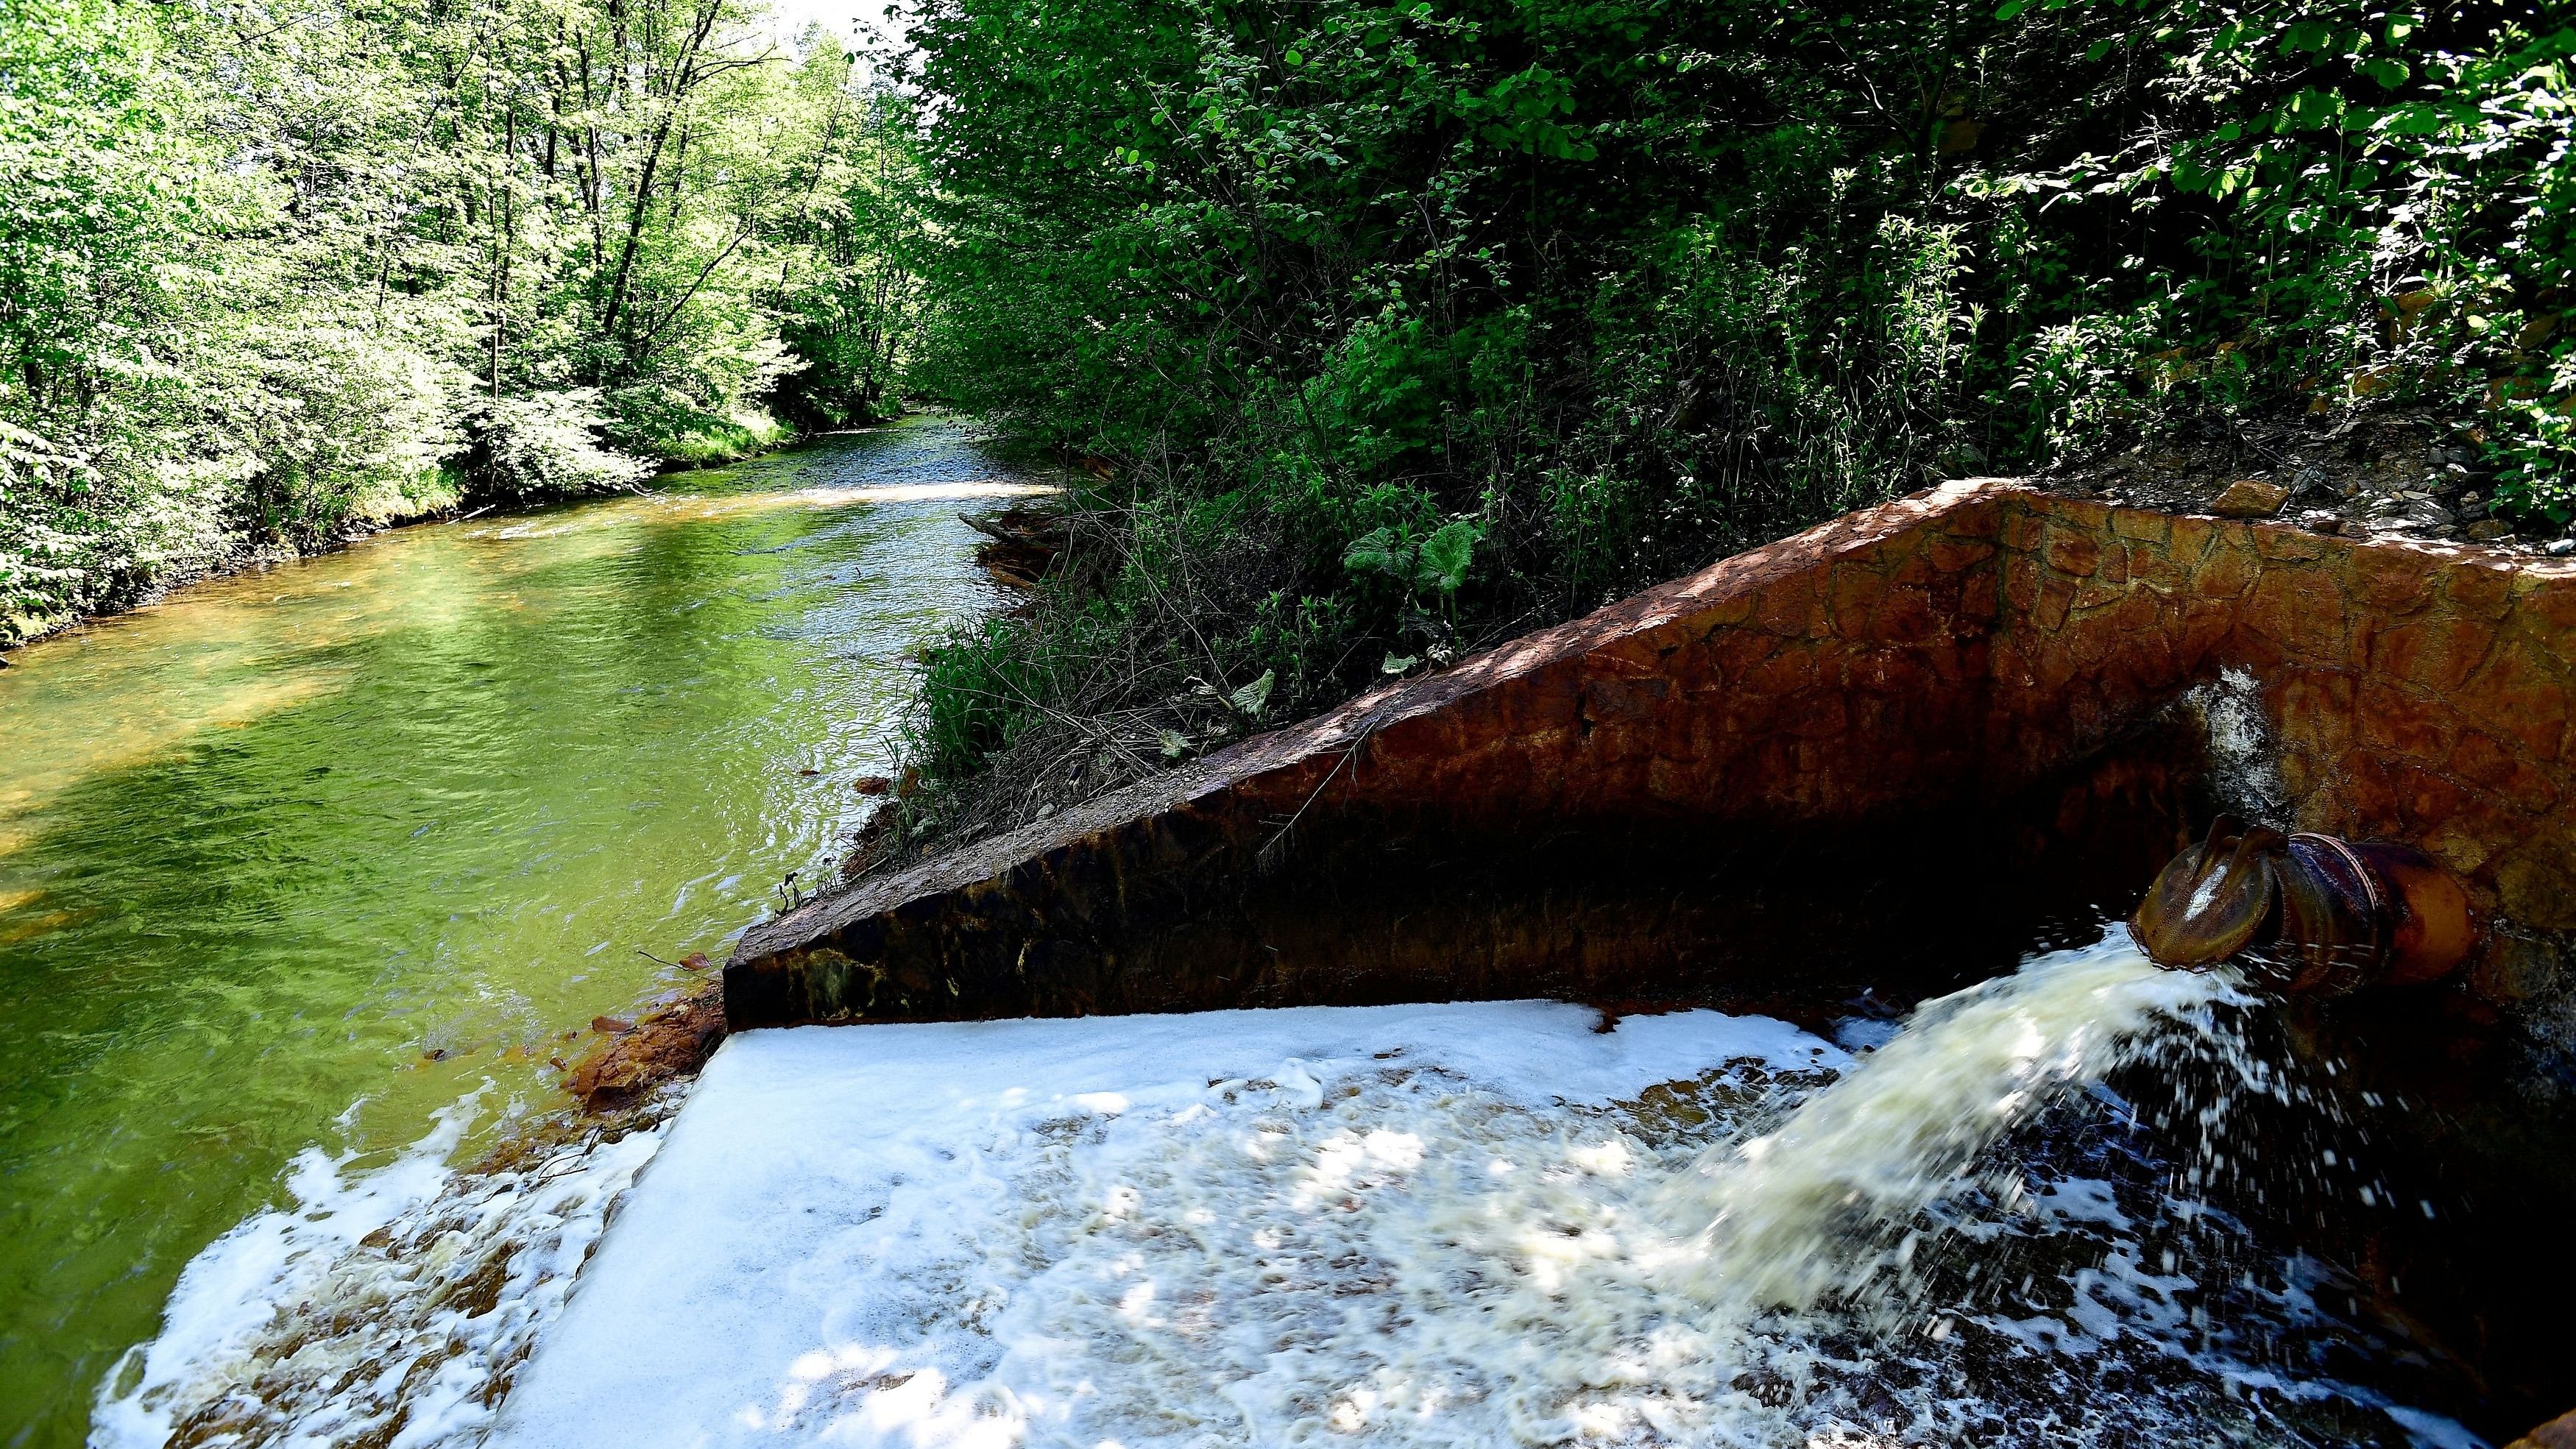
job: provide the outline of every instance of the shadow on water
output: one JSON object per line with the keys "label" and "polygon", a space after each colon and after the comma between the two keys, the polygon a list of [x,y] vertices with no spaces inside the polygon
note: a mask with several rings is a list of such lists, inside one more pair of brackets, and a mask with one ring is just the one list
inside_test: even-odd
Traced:
{"label": "shadow on water", "polygon": [[[419,1135],[429,1114],[484,1081],[540,1107],[566,1037],[678,979],[638,954],[714,949],[761,913],[781,875],[822,866],[869,808],[849,780],[882,768],[915,647],[987,597],[952,488],[995,476],[953,424],[842,439],[723,472],[673,479],[657,494],[400,531],[326,558],[193,588],[163,606],[26,650],[0,687],[0,1039],[0,1445],[79,1444],[98,1383],[125,1347],[151,1334],[177,1271],[207,1242],[277,1196],[280,1167],[310,1143],[372,1159]],[[921,497],[831,493],[907,484]]]}

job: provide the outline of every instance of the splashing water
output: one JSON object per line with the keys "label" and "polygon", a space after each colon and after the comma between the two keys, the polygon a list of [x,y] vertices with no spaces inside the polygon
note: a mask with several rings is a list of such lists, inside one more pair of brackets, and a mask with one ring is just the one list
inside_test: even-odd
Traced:
{"label": "splashing water", "polygon": [[2261,688],[2250,672],[2231,666],[2222,670],[2218,678],[2194,687],[2183,695],[2182,706],[2198,714],[2210,753],[2211,765],[2210,783],[2233,813],[2253,821],[2286,827],[2292,815],[2289,792],[2279,770],[2280,751],[2264,707]]}
{"label": "splashing water", "polygon": [[[1861,1068],[1804,1103],[1776,1129],[1735,1146],[1712,1149],[1666,1197],[1667,1216],[1705,1219],[1704,1254],[1689,1281],[1704,1296],[1734,1295],[1759,1304],[1805,1309],[1829,1291],[1856,1300],[1905,1277],[1921,1238],[1912,1228],[1919,1213],[1953,1192],[1990,1145],[2068,1093],[2094,1085],[2138,1056],[2162,1049],[2158,1027],[2208,1038],[2215,1029],[2211,1007],[2244,998],[2232,973],[2189,974],[2159,969],[2117,928],[2092,947],[2040,957],[2018,971],[1928,1003]],[[2021,1195],[2007,1181],[1995,1195],[2009,1207]]]}
{"label": "splashing water", "polygon": [[[898,1445],[1261,1446],[1360,1435],[1391,1446],[1546,1444],[1891,1446],[1954,1443],[2341,1445],[2453,1442],[2458,1427],[2333,1376],[2361,1336],[2325,1311],[2327,1270],[2265,1251],[2227,1215],[2197,1200],[2103,1080],[2122,1064],[2231,1056],[2225,980],[2163,976],[2110,940],[1927,1006],[1898,1038],[1857,1063],[1780,1025],[1689,1013],[1594,1030],[1586,1012],[1528,1003],[881,1028],[870,1034],[754,1033],[729,1044],[570,1312],[506,1411],[495,1442],[536,1447],[838,1443]],[[1904,1264],[1884,1257],[1909,1232],[1927,1245]],[[1755,1024],[1791,1041],[1745,1049]],[[632,1437],[639,1402],[658,1428]]]}
{"label": "splashing water", "polygon": [[160,1337],[131,1351],[101,1389],[89,1438],[92,1449],[156,1449],[167,1444],[398,1444],[407,1449],[479,1445],[519,1366],[563,1305],[616,1204],[657,1150],[672,1101],[656,1102],[615,1124],[568,1131],[560,1121],[534,1124],[508,1149],[469,1169],[447,1164],[471,1127],[488,1085],[437,1114],[437,1126],[388,1165],[367,1172],[308,1148],[287,1176],[295,1207],[256,1214],[202,1252],[180,1277]]}

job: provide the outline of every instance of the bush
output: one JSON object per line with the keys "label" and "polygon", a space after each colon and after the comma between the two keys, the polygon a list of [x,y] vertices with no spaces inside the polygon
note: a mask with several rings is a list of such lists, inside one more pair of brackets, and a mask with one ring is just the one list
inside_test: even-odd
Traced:
{"label": "bush", "polygon": [[[926,0],[914,25],[927,168],[941,179],[919,383],[997,421],[1013,441],[1091,460],[1113,478],[1079,498],[1093,560],[1008,633],[977,638],[977,675],[1019,679],[1037,712],[1015,729],[944,735],[929,764],[965,797],[982,769],[1024,793],[1087,748],[1086,711],[1205,739],[1228,722],[1191,702],[1271,672],[1281,710],[1321,707],[1381,677],[1391,661],[1434,659],[1560,617],[1844,509],[1953,475],[2042,468],[2206,416],[2433,407],[2476,428],[2508,513],[2565,517],[2576,384],[2568,31],[2541,12],[2430,11],[2296,0],[2009,1],[1999,9],[1644,0],[1402,3],[1175,0],[1033,12],[1000,0]],[[1423,543],[1451,526],[1476,536],[1463,572],[1420,587]],[[1110,689],[1047,658],[1075,641],[1122,664]],[[933,669],[924,718],[940,719],[959,677]]]}
{"label": "bush", "polygon": [[769,414],[745,407],[718,413],[668,385],[651,383],[610,390],[600,400],[606,438],[621,451],[665,466],[708,467],[736,461],[780,445],[789,438],[788,430]]}
{"label": "bush", "polygon": [[583,388],[478,402],[470,407],[463,422],[467,443],[462,465],[465,495],[473,500],[540,501],[637,487],[650,473],[649,465],[601,446],[596,434],[610,423],[600,410],[597,390]]}

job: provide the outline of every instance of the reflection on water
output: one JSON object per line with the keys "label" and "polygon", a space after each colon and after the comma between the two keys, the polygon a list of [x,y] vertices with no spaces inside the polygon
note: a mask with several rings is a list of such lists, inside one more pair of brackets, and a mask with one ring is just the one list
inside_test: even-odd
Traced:
{"label": "reflection on water", "polygon": [[761,913],[787,871],[818,869],[871,806],[850,781],[881,770],[914,648],[986,598],[958,500],[1018,491],[948,423],[862,435],[675,482],[661,494],[398,531],[322,559],[202,585],[160,606],[21,651],[0,684],[0,1445],[77,1445],[100,1377],[125,1347],[152,1334],[176,1272],[200,1246],[279,1196],[280,1169],[308,1147],[387,1155],[478,1083],[540,1105],[569,1033],[678,977],[642,957],[715,949]]}

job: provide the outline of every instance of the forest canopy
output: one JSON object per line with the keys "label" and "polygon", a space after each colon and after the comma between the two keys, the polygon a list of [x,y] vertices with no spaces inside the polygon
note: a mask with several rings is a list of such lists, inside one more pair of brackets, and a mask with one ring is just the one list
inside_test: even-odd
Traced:
{"label": "forest canopy", "polygon": [[2233,439],[2267,418],[2321,429],[2372,413],[2434,419],[2454,494],[2539,537],[2568,524],[2576,350],[2564,325],[2576,245],[2568,6],[2433,0],[924,0],[908,19],[928,193],[941,234],[917,376],[962,406],[1096,464],[1076,516],[1079,560],[1049,597],[938,655],[917,732],[931,779],[975,784],[930,812],[978,830],[1256,725],[1227,699],[1261,680],[1274,718],[1574,612],[1858,504],[1956,476],[2037,470],[2181,435]]}
{"label": "forest canopy", "polygon": [[14,0],[0,24],[0,641],[259,551],[306,550],[385,522],[457,507],[628,487],[656,467],[735,458],[800,430],[865,421],[890,405],[895,357],[916,302],[909,272],[894,264],[912,125],[908,108],[823,29],[781,46],[760,7],[733,0],[177,0]]}
{"label": "forest canopy", "polygon": [[0,615],[20,634],[255,550],[311,548],[400,516],[610,488],[932,400],[980,417],[1006,445],[1068,467],[1067,559],[1033,600],[934,651],[912,733],[926,782],[906,829],[984,828],[1680,572],[1853,506],[1950,477],[2059,468],[2159,443],[2405,414],[2433,429],[2451,497],[2536,540],[2576,523],[2576,182],[2569,4],[2473,0],[921,0],[886,11],[883,49],[861,58],[823,28],[781,46],[754,0],[17,0],[0,28]]}

